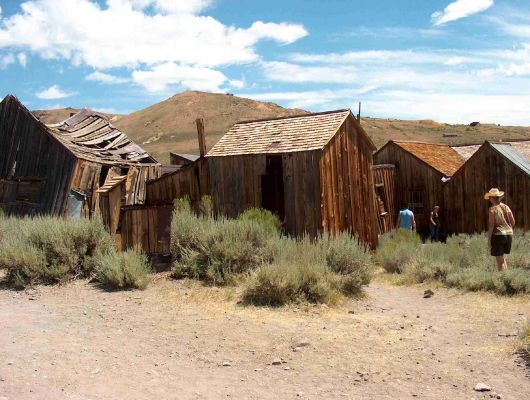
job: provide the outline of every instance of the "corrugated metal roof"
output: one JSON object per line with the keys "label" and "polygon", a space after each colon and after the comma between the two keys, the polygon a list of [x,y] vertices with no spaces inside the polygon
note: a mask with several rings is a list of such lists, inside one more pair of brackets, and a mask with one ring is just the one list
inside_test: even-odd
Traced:
{"label": "corrugated metal roof", "polygon": [[464,164],[465,160],[458,152],[448,145],[444,144],[436,144],[416,142],[408,142],[394,141],[394,143],[415,156],[430,166],[444,175],[450,177]]}
{"label": "corrugated metal roof", "polygon": [[493,148],[503,156],[510,161],[530,177],[530,158],[526,154],[522,154],[519,150],[525,151],[528,148],[525,146],[518,146],[513,143],[508,144],[490,143]]}
{"label": "corrugated metal roof", "polygon": [[458,153],[467,161],[472,155],[476,153],[476,151],[482,146],[479,144],[475,145],[457,146],[452,146],[453,149]]}
{"label": "corrugated metal roof", "polygon": [[339,110],[322,113],[318,113],[292,117],[238,123],[231,128],[210,151],[206,156],[225,156],[249,154],[263,154],[296,152],[322,149],[336,133],[347,117],[351,114],[350,110]]}
{"label": "corrugated metal roof", "polygon": [[518,153],[519,153],[525,157],[529,160],[530,160],[530,140],[526,141],[518,141],[510,142],[510,145],[516,149]]}
{"label": "corrugated metal roof", "polygon": [[157,163],[145,150],[131,140],[123,133],[113,126],[106,118],[90,109],[84,109],[62,122],[57,124],[46,125],[49,132],[68,148],[78,157],[87,160],[105,164],[123,164],[127,165],[146,164],[152,164]]}

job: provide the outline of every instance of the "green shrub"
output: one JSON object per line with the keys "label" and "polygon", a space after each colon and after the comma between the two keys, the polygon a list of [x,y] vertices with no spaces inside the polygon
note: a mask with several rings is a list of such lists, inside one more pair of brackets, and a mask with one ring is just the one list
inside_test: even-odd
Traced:
{"label": "green shrub", "polygon": [[188,277],[203,280],[213,284],[223,285],[235,283],[237,275],[247,273],[270,261],[272,256],[269,243],[275,239],[265,227],[250,219],[241,219],[231,220],[223,218],[215,219],[208,216],[199,216],[193,213],[191,207],[181,206],[174,211],[172,226],[171,245],[172,254],[175,260],[173,271],[175,277]]}
{"label": "green shrub", "polygon": [[243,220],[248,220],[256,222],[272,234],[278,234],[280,230],[281,224],[280,220],[270,211],[259,208],[249,208],[239,215],[238,219]]}
{"label": "green shrub", "polygon": [[[458,235],[449,237],[446,244],[438,243],[427,243],[423,245],[416,245],[413,250],[409,241],[400,234],[395,239],[391,236],[382,241],[383,252],[376,255],[376,260],[389,272],[401,272],[400,283],[420,283],[428,281],[439,281],[447,286],[472,291],[491,291],[501,295],[511,295],[523,293],[530,294],[530,237],[521,232],[516,232],[513,239],[512,251],[508,258],[509,269],[503,273],[497,271],[494,260],[487,252],[487,239],[485,234],[467,235]],[[392,261],[392,250],[396,256]],[[405,258],[404,253],[412,256]]]}
{"label": "green shrub", "polygon": [[341,296],[339,279],[322,264],[305,264],[297,262],[293,264],[268,265],[261,268],[250,278],[244,292],[243,298],[246,303],[257,305],[274,306],[279,306],[291,303],[298,303],[305,302],[334,304]]}
{"label": "green shrub", "polygon": [[371,280],[373,269],[372,260],[367,248],[364,244],[360,243],[357,238],[347,233],[341,233],[335,238],[328,238],[326,241],[327,248],[326,257],[326,263],[330,270],[337,274],[341,275],[342,287],[342,292],[347,295],[352,295],[361,291],[362,286],[367,285]]}
{"label": "green shrub", "polygon": [[347,234],[342,234],[335,239],[327,237],[312,241],[307,237],[300,239],[281,238],[273,265],[262,266],[249,280],[244,292],[244,301],[252,304],[277,306],[295,302],[322,303],[333,304],[344,295],[349,296],[359,293],[364,285],[368,284],[371,278],[371,262],[370,257],[365,247],[358,244],[357,239]]}
{"label": "green shrub", "polygon": [[50,217],[37,217],[35,218],[6,218],[2,221],[3,233],[0,243],[0,268],[8,269],[7,280],[13,287],[22,288],[29,285],[61,283],[73,279],[81,277],[90,277],[94,271],[94,258],[98,251],[107,252],[114,247],[112,239],[100,221],[94,220],[68,220]]}
{"label": "green shrub", "polygon": [[98,282],[107,287],[114,289],[134,288],[139,289],[145,289],[149,283],[151,270],[146,256],[130,250],[125,252],[111,252],[97,256],[96,267],[96,272],[95,277]]}
{"label": "green shrub", "polygon": [[416,233],[402,229],[397,230],[386,234],[380,239],[380,244],[376,252],[374,260],[377,264],[384,268],[388,273],[401,273],[407,264],[411,263],[414,259],[421,245],[421,239]]}

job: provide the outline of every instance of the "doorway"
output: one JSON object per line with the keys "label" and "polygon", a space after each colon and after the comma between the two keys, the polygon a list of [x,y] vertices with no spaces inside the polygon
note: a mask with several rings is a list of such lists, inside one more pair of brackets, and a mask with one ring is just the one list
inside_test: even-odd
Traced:
{"label": "doorway", "polygon": [[270,211],[279,217],[280,221],[284,221],[285,215],[284,188],[282,155],[276,156],[266,156],[266,174],[261,176],[262,200],[262,207],[265,209]]}

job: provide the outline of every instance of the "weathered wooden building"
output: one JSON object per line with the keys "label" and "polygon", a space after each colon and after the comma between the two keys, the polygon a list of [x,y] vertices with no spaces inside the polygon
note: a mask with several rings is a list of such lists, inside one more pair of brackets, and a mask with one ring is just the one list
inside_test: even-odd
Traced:
{"label": "weathered wooden building", "polygon": [[[446,220],[447,213],[444,204],[444,185],[450,178],[464,163],[464,158],[456,151],[448,145],[416,142],[390,141],[374,154],[374,164],[395,164],[396,182],[396,203],[400,207],[405,203],[414,212],[418,231],[422,233],[428,233],[428,221],[431,210],[437,205],[441,206],[442,221]],[[397,219],[397,211],[392,217]]]}
{"label": "weathered wooden building", "polygon": [[291,117],[237,123],[232,127],[210,151],[207,155],[209,174],[209,190],[217,212],[232,217],[251,207],[261,207],[272,211],[283,221],[285,230],[289,233],[299,235],[306,233],[312,236],[324,231],[334,234],[340,231],[350,231],[358,235],[362,240],[375,246],[377,239],[377,222],[375,212],[372,167],[372,153],[376,148],[349,109]]}
{"label": "weathered wooden building", "polygon": [[512,142],[499,143],[486,142],[456,171],[444,189],[444,206],[451,217],[447,219],[448,233],[468,233],[481,232],[487,230],[487,211],[490,203],[483,199],[483,195],[492,187],[496,187],[505,192],[505,201],[512,209],[516,218],[516,226],[530,231],[530,141]]}
{"label": "weathered wooden building", "polygon": [[[84,109],[61,123],[47,126],[42,123],[13,96],[7,96],[0,104],[0,205],[8,214],[23,215],[48,214],[76,217],[93,215],[101,212],[100,205],[108,214],[103,219],[116,221],[116,210],[122,205],[143,203],[145,199],[145,184],[148,179],[158,178],[161,166],[139,146],[118,130],[102,116],[92,110]],[[99,202],[100,195],[106,198]],[[112,226],[117,226],[115,221]]]}
{"label": "weathered wooden building", "polygon": [[378,224],[378,230],[379,234],[383,234],[396,228],[396,216],[399,210],[396,198],[396,167],[391,164],[373,165],[374,195],[376,212]]}

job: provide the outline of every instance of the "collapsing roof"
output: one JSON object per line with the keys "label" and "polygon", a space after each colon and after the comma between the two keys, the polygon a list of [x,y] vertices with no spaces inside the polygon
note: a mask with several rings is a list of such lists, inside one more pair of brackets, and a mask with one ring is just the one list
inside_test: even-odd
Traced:
{"label": "collapsing roof", "polygon": [[90,109],[84,109],[59,124],[45,125],[49,132],[78,157],[87,160],[105,164],[119,165],[154,164],[158,162],[138,145],[132,141],[123,133],[113,126],[106,118]]}
{"label": "collapsing roof", "polygon": [[464,164],[465,160],[461,155],[450,146],[445,144],[436,144],[416,142],[406,142],[392,141],[397,145],[413,155],[431,167],[445,176],[450,177]]}
{"label": "collapsing roof", "polygon": [[[227,156],[249,154],[272,154],[318,150],[323,149],[336,133],[346,119],[351,114],[351,110],[339,110],[327,112],[297,116],[237,123],[228,131],[210,151],[206,156]],[[366,136],[370,142],[372,141]]]}

